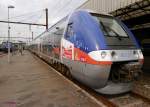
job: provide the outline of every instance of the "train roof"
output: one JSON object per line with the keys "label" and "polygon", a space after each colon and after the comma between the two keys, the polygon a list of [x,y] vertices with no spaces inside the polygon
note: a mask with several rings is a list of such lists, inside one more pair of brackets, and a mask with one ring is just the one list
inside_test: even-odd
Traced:
{"label": "train roof", "polygon": [[64,20],[68,17],[68,15],[59,20],[49,28],[47,28],[49,29],[43,32],[38,36],[33,40],[35,40],[40,37],[51,29],[56,25]]}
{"label": "train roof", "polygon": [[87,9],[83,9],[85,10],[81,9],[81,11],[86,11],[92,14],[102,15],[111,16],[113,15],[103,12],[99,13],[99,12],[93,10]]}
{"label": "train roof", "polygon": [[[114,17],[112,15],[104,13],[99,13],[95,11],[86,9],[80,9],[76,10],[73,12],[78,11],[85,11],[93,15],[100,16],[98,15],[103,16]],[[35,40],[40,37],[47,32],[51,30],[49,29],[51,29],[56,25],[63,21],[63,20],[68,19],[66,18],[70,15],[66,15],[66,16],[59,20],[54,24],[47,30],[43,32],[38,36],[33,40]]]}

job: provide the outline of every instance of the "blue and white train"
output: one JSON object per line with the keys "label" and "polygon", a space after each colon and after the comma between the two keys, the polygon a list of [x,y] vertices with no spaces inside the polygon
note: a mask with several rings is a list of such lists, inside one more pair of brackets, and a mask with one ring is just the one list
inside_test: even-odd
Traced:
{"label": "blue and white train", "polygon": [[65,66],[69,69],[69,73],[76,79],[86,85],[90,87],[100,93],[107,94],[117,94],[127,92],[131,90],[132,88],[133,81],[139,77],[141,73],[141,69],[144,59],[140,47],[137,42],[134,36],[128,28],[118,19],[112,16],[108,15],[88,12],[84,10],[77,10],[72,13],[66,17],[61,20],[46,31],[33,41],[32,45],[30,46],[30,50],[31,50],[38,55],[51,63],[55,63],[60,64]]}
{"label": "blue and white train", "polygon": [[10,47],[10,51],[11,53],[14,47],[14,44],[11,42],[5,41],[7,42],[2,42],[1,46],[0,47],[0,51],[7,52],[8,52],[8,48]]}

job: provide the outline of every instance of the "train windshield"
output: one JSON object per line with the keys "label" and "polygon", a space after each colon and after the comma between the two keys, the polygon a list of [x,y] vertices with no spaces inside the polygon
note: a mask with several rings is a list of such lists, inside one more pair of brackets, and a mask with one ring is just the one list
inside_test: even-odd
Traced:
{"label": "train windshield", "polygon": [[96,14],[92,14],[96,20],[100,23],[100,27],[103,32],[103,33],[106,38],[107,43],[112,49],[112,47],[115,48],[120,48],[124,47],[129,48],[128,46],[132,47],[130,48],[135,48],[135,44],[134,43],[130,38],[127,33],[118,22],[116,19],[111,16],[100,15]]}

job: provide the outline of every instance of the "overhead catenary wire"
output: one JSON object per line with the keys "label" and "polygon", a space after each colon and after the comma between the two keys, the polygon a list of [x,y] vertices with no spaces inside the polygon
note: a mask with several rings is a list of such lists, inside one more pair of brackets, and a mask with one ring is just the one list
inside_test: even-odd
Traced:
{"label": "overhead catenary wire", "polygon": [[[66,4],[63,5],[63,7],[60,7],[60,5],[58,5],[59,6],[59,9],[57,9],[57,11],[55,11],[55,13],[53,12],[53,14],[51,13],[51,15],[52,17],[51,18],[54,18],[54,17],[56,18],[60,16],[62,16],[62,17],[60,17],[60,19],[58,21],[64,17],[66,17],[68,15],[68,13],[66,15],[62,16],[64,13],[62,12],[65,10],[70,6],[72,7],[70,4],[73,3],[73,0],[68,0],[68,2],[66,2]],[[81,7],[82,5],[88,2],[88,0],[85,0],[85,2],[83,2],[84,3],[78,6],[78,7],[72,8],[74,11],[75,9],[79,9],[79,7]],[[69,14],[71,11],[69,11]],[[54,8],[56,8],[55,6]],[[60,15],[58,16],[58,15]],[[82,2],[81,2],[82,3]],[[57,5],[56,5],[57,6]],[[54,9],[55,10],[55,9]]]}
{"label": "overhead catenary wire", "polygon": [[[53,14],[50,15],[53,17],[57,16],[58,13],[60,17],[60,13],[66,8],[67,8],[70,3],[72,3],[72,0],[67,1],[62,7],[61,7],[57,9],[57,11]],[[58,4],[58,6],[59,6],[59,5]]]}
{"label": "overhead catenary wire", "polygon": [[[57,15],[58,13],[60,17],[62,15],[60,14],[64,14],[62,13],[61,12],[68,8],[69,4],[71,4],[73,0],[69,0],[66,4],[57,11],[57,13],[55,11],[55,14],[53,16],[52,14],[50,15],[54,17],[55,16],[56,18],[56,13]],[[42,36],[42,35],[45,31],[41,33],[33,40],[36,40],[38,38]],[[65,15],[59,19],[57,19],[59,20],[55,22],[58,22],[59,21],[68,15],[67,13],[66,15]],[[77,9],[81,6],[75,8],[73,9]],[[53,23],[50,27],[54,25]],[[56,6],[57,6],[57,5],[56,4]]]}
{"label": "overhead catenary wire", "polygon": [[[32,21],[33,24],[34,22],[38,22],[38,20],[40,20],[40,18],[43,16],[43,13],[42,13],[40,15],[39,14],[36,15],[35,14],[25,18],[25,19],[19,20],[19,22]],[[33,21],[35,21],[33,22]],[[33,20],[34,19],[34,20]]]}
{"label": "overhead catenary wire", "polygon": [[[22,22],[26,21],[27,22],[28,21],[32,22],[36,22],[36,23],[42,18],[45,11],[45,9],[41,9],[43,10],[39,9],[41,10],[36,11],[23,14],[11,17],[10,18],[11,21],[16,22],[17,21],[18,22]],[[29,35],[29,33],[27,34],[23,34],[25,35]],[[8,34],[6,33],[4,34],[2,35],[4,35]],[[6,20],[8,19],[4,19],[2,20]],[[15,35],[14,32],[13,35]],[[43,32],[42,30],[41,32]],[[23,35],[22,34],[22,36],[23,36]],[[21,38],[21,37],[20,36],[20,38]]]}
{"label": "overhead catenary wire", "polygon": [[28,22],[32,23],[36,22],[37,24],[37,21],[41,18],[42,14],[43,13],[35,13],[37,14],[33,14],[29,16],[27,16],[22,19],[23,18],[17,19],[14,21],[23,22]]}
{"label": "overhead catenary wire", "polygon": [[[36,18],[38,19],[34,21],[34,23],[39,22],[39,20],[43,17],[43,13]],[[45,15],[45,14],[44,13],[44,15]]]}
{"label": "overhead catenary wire", "polygon": [[[55,11],[50,11],[51,17],[48,19],[53,18],[51,19],[58,18],[58,22],[64,15],[64,10],[68,10],[67,9],[73,1],[74,0],[67,0],[65,4],[63,3],[60,7],[60,4],[61,0],[57,0],[56,2],[58,2],[50,8],[48,8]],[[15,20],[19,20],[19,22],[28,21],[36,22],[37,23],[39,21],[44,21],[39,19],[43,18],[43,14],[41,13],[40,15],[36,15],[43,11],[45,11],[45,9],[41,9],[43,10],[40,10],[24,14],[16,16],[10,18],[12,21],[12,19]],[[35,30],[35,27],[33,27],[33,30]],[[61,17],[59,19],[59,16],[63,16]],[[37,29],[42,29],[38,27]],[[50,23],[49,24],[50,26]]]}
{"label": "overhead catenary wire", "polygon": [[[52,20],[54,17],[57,18],[60,16],[61,16],[63,17],[60,17],[60,19],[58,19],[58,21],[65,16],[62,16],[63,13],[64,15],[63,11],[68,8],[68,7],[72,2],[74,0],[69,0],[64,4],[62,4],[64,5],[60,7],[58,4],[59,8],[58,7],[57,11],[55,11],[52,15],[51,13],[52,18],[51,16]],[[49,23],[50,26],[54,25],[52,23],[52,25]],[[56,7],[55,6],[55,8],[56,8]],[[59,16],[58,17],[58,15],[59,15]],[[56,20],[56,22],[57,22],[57,21]]]}
{"label": "overhead catenary wire", "polygon": [[[43,11],[44,10],[46,9],[42,9],[42,11],[41,10],[35,12],[31,12],[29,13],[16,16],[11,19],[12,20],[13,19],[17,20],[20,19],[18,20],[22,19],[23,16],[24,19],[20,21],[16,21],[18,22],[27,21],[29,20],[33,22],[34,21],[38,22],[41,18],[42,17],[44,12]],[[40,16],[39,14],[40,12]],[[35,19],[36,17],[36,21]],[[26,17],[25,16],[26,14]],[[34,19],[34,20],[33,21],[33,19]],[[5,34],[4,33],[4,35],[5,35]],[[24,18],[24,17],[25,17],[25,18]]]}
{"label": "overhead catenary wire", "polygon": [[[41,9],[36,11],[35,11],[23,14],[11,17],[8,19],[12,19],[22,17],[36,13],[39,13],[41,10],[41,12],[45,10],[46,9]],[[7,18],[3,19],[0,19],[1,20],[7,20]]]}

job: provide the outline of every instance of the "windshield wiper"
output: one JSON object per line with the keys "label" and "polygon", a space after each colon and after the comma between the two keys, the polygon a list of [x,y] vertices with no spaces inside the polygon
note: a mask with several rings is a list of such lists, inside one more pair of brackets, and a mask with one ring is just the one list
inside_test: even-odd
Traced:
{"label": "windshield wiper", "polygon": [[[104,30],[106,34],[103,34],[108,36],[111,37],[116,37],[120,40],[122,40],[118,33],[117,33],[112,29],[108,27],[107,27],[100,21],[101,26],[102,24],[102,29]],[[109,29],[115,33],[116,35],[117,36],[112,36],[107,33],[110,32],[106,30]]]}
{"label": "windshield wiper", "polygon": [[108,29],[114,33],[115,33],[116,36],[112,36],[117,38],[119,38],[117,39],[122,40],[120,35],[114,30],[109,27],[106,28]]}

